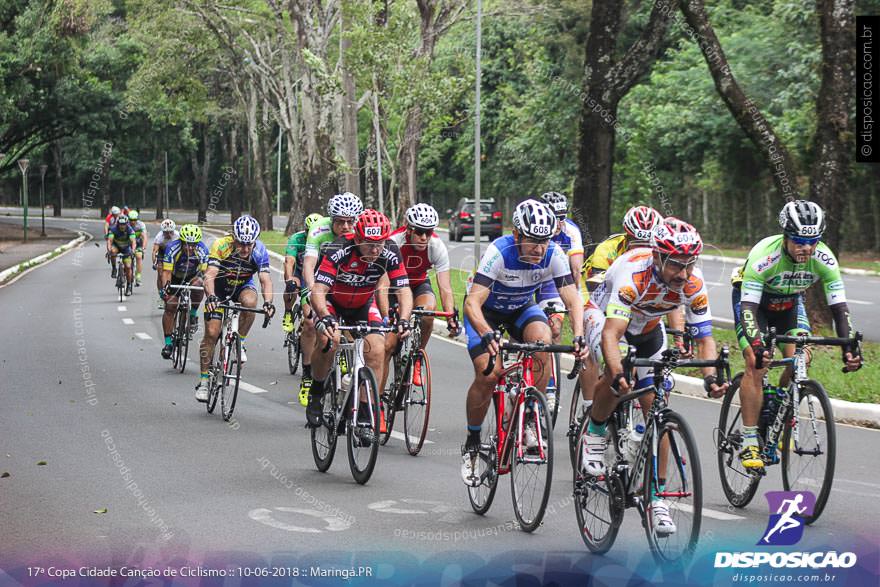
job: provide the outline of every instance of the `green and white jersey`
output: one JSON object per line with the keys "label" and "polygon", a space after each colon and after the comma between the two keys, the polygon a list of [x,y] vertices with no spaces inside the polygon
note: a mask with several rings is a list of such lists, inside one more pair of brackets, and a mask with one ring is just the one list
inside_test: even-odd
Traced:
{"label": "green and white jersey", "polygon": [[749,254],[743,269],[742,284],[742,301],[765,305],[776,305],[803,292],[816,282],[821,280],[826,297],[829,306],[846,302],[844,285],[841,276],[839,263],[831,250],[824,243],[820,242],[811,258],[805,263],[795,263],[785,251],[783,241],[785,237],[781,234],[765,238],[755,245]]}
{"label": "green and white jersey", "polygon": [[307,235],[305,231],[300,231],[291,235],[288,240],[285,251],[285,256],[290,256],[295,258],[297,263],[301,263],[306,246]]}
{"label": "green and white jersey", "polygon": [[305,245],[305,257],[318,257],[324,253],[323,249],[336,238],[332,230],[332,218],[325,217],[313,224],[308,233]]}

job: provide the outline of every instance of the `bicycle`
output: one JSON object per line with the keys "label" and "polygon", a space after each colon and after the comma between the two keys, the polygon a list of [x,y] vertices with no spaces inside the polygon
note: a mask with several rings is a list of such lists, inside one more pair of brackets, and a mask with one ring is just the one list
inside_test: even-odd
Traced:
{"label": "bicycle", "polygon": [[[725,345],[716,360],[680,360],[678,348],[664,350],[660,360],[635,358],[635,348],[630,346],[623,364],[628,381],[634,367],[649,367],[653,369],[652,384],[619,397],[617,405],[607,424],[608,447],[605,454],[606,473],[597,477],[589,475],[584,471],[585,439],[590,419],[584,418],[579,431],[573,495],[576,516],[582,539],[589,550],[597,554],[605,553],[612,547],[622,522],[625,509],[633,506],[639,510],[651,552],[657,562],[663,564],[676,564],[689,558],[695,550],[700,531],[702,508],[702,484],[700,462],[694,435],[684,418],[667,406],[667,395],[675,385],[671,375],[676,368],[713,366],[717,369],[719,385],[729,379],[729,350]],[[676,525],[676,532],[667,535],[655,531],[650,506],[653,496],[667,500]],[[634,422],[643,413],[633,400],[650,393],[655,395],[645,419],[644,433],[636,448],[630,438],[636,429]],[[666,460],[664,472],[660,470]],[[662,486],[659,479],[666,479]]]}
{"label": "bicycle", "polygon": [[[494,498],[499,476],[510,473],[513,506],[515,515],[522,529],[531,533],[541,524],[549,498],[553,468],[553,431],[545,395],[535,387],[534,353],[574,352],[574,346],[541,343],[519,343],[503,340],[501,350],[520,353],[514,363],[505,366],[493,392],[494,411],[488,410],[481,434],[481,441],[474,465],[474,471],[480,482],[473,487],[468,486],[468,497],[473,510],[483,516],[489,509]],[[492,374],[497,357],[491,357],[483,375]],[[526,504],[525,498],[538,495],[538,503]],[[537,484],[542,476],[544,480],[543,490],[538,491]],[[528,487],[530,480],[537,485],[533,488]]]}
{"label": "bicycle", "polygon": [[125,298],[126,279],[123,260],[125,256],[121,253],[117,253],[114,260],[114,264],[116,271],[116,277],[115,284],[118,294],[118,302],[123,302]]}
{"label": "bicycle", "polygon": [[[410,320],[410,336],[399,342],[390,367],[393,371],[388,388],[381,394],[381,407],[384,411],[386,430],[381,436],[380,444],[384,446],[391,436],[396,413],[402,410],[404,414],[404,436],[406,447],[410,455],[415,456],[421,451],[427,432],[431,403],[431,371],[426,351],[419,347],[421,339],[421,317],[426,316],[451,318],[455,312],[431,311],[417,306],[412,312]],[[419,365],[421,380],[418,385],[414,380],[415,365]]]}
{"label": "bicycle", "polygon": [[[725,496],[734,507],[741,508],[746,506],[754,496],[767,467],[781,463],[784,491],[811,490],[817,495],[812,515],[803,517],[806,524],[811,524],[817,520],[825,508],[831,489],[836,461],[836,434],[832,407],[826,391],[820,382],[807,378],[807,345],[817,345],[849,347],[861,356],[862,333],[857,332],[850,338],[827,337],[803,335],[793,336],[777,336],[771,327],[769,335],[771,353],[778,343],[796,345],[793,357],[769,361],[769,368],[790,367],[793,375],[786,389],[778,389],[770,385],[769,376],[765,373],[762,384],[765,402],[771,401],[769,420],[759,423],[759,446],[764,468],[753,471],[743,470],[738,455],[743,446],[741,412],[734,404],[743,374],[737,373],[723,400],[715,436],[719,471]],[[797,405],[797,417],[793,410]],[[820,432],[824,427],[824,439]]]}
{"label": "bicycle", "polygon": [[169,284],[169,291],[178,290],[177,308],[172,333],[172,361],[174,369],[181,373],[185,372],[189,343],[192,337],[190,321],[191,317],[190,313],[192,306],[191,291],[203,291],[203,286],[179,285]]}
{"label": "bicycle", "polygon": [[[547,397],[550,410],[553,428],[555,429],[559,409],[562,399],[562,388],[559,382],[559,375],[561,372],[561,356],[557,353],[552,353],[550,364],[550,374],[545,393]],[[543,310],[548,319],[553,315],[557,314],[564,315],[568,314],[569,310],[565,308],[559,308],[552,303]]]}
{"label": "bicycle", "polygon": [[213,413],[219,396],[221,403],[221,414],[224,421],[229,421],[233,413],[240,383],[241,366],[241,340],[238,332],[239,322],[239,313],[248,312],[265,315],[262,328],[267,327],[271,318],[266,310],[246,307],[227,300],[216,306],[225,310],[223,317],[220,336],[218,340],[219,346],[219,355],[216,360],[212,360],[209,370],[209,394],[206,406],[208,414]]}
{"label": "bicycle", "polygon": [[[358,484],[367,483],[374,469],[378,453],[379,431],[379,403],[378,386],[373,370],[365,365],[364,352],[365,336],[374,333],[385,334],[393,332],[394,328],[371,326],[361,322],[353,326],[336,325],[336,329],[351,334],[355,340],[341,339],[332,363],[331,376],[326,380],[322,404],[321,425],[311,428],[310,436],[313,456],[317,469],[321,472],[326,472],[332,464],[335,453],[338,436],[346,434],[349,465],[353,477]],[[348,369],[343,375],[339,362],[343,356]],[[366,407],[368,418],[359,420],[359,412]],[[328,352],[333,341],[329,341],[322,352]],[[366,449],[364,456],[361,449]]]}
{"label": "bicycle", "polygon": [[293,330],[286,334],[283,345],[287,350],[288,365],[290,374],[293,375],[297,372],[302,355],[301,342],[301,338],[304,320],[301,302],[298,296],[291,308],[293,323]]}

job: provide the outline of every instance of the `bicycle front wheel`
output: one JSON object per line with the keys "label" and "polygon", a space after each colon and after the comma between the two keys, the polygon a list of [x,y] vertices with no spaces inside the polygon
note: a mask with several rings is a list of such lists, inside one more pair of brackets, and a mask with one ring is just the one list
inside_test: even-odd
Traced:
{"label": "bicycle front wheel", "polygon": [[558,353],[552,353],[552,363],[553,367],[552,376],[554,383],[555,400],[550,414],[553,428],[555,429],[556,422],[562,397],[561,391],[562,389],[561,376],[561,355]]}
{"label": "bicycle front wheel", "polygon": [[[685,562],[693,555],[699,538],[702,512],[702,482],[699,456],[693,434],[685,420],[675,412],[668,410],[663,415],[664,424],[659,433],[659,454],[655,455],[648,449],[644,480],[645,528],[652,554],[660,564]],[[654,526],[652,507],[658,497],[666,503],[675,528],[672,533]],[[661,486],[658,480],[665,480],[665,484]]]}
{"label": "bicycle front wheel", "polygon": [[493,401],[488,409],[481,428],[481,440],[474,470],[475,475],[480,479],[480,484],[475,487],[468,486],[468,498],[473,510],[480,515],[484,515],[489,509],[493,501],[497,487],[498,479],[498,453],[497,406],[495,402],[499,394],[493,393]]}
{"label": "bicycle front wheel", "polygon": [[288,362],[290,375],[294,375],[298,370],[301,358],[301,343],[302,321],[302,314],[301,307],[297,306],[293,312],[293,331],[287,335]]}
{"label": "bicycle front wheel", "polygon": [[175,368],[182,374],[185,370],[188,353],[189,339],[190,317],[188,309],[184,308],[182,310],[178,310],[177,329],[175,345]]}
{"label": "bicycle front wheel", "polygon": [[742,378],[742,372],[734,377],[722,403],[718,427],[715,431],[717,459],[722,488],[727,499],[734,507],[741,508],[746,506],[753,498],[760,482],[760,476],[749,472],[741,465],[739,454],[743,446],[742,418],[740,408],[741,403],[739,391]]}
{"label": "bicycle front wheel", "polygon": [[[553,430],[551,418],[544,394],[535,388],[531,387],[524,390],[525,395],[522,426],[523,431],[522,438],[516,438],[510,455],[511,471],[510,476],[514,511],[521,528],[527,532],[532,532],[540,525],[546,510],[552,481],[553,453]],[[515,421],[513,430],[516,435],[519,423]]]}
{"label": "bicycle front wheel", "polygon": [[230,340],[226,342],[223,348],[222,363],[223,368],[222,372],[221,391],[221,413],[224,421],[229,421],[234,411],[240,381],[241,365],[241,342],[238,333],[232,333]]}
{"label": "bicycle front wheel", "polygon": [[578,456],[577,453],[577,448],[580,436],[580,430],[583,419],[580,406],[582,402],[580,381],[578,377],[573,390],[570,404],[567,435],[569,452],[572,467],[576,468]]}
{"label": "bicycle front wheel", "polygon": [[334,459],[338,436],[337,429],[337,413],[334,400],[337,392],[335,374],[332,370],[325,384],[325,391],[322,402],[322,416],[320,426],[310,429],[310,433],[312,452],[317,469],[321,472],[326,472],[330,467]]}
{"label": "bicycle front wheel", "polygon": [[389,366],[389,373],[387,379],[387,387],[382,394],[380,400],[385,422],[385,430],[380,436],[380,443],[382,446],[386,445],[391,436],[398,405],[401,401],[399,397],[403,394],[401,387],[405,386],[405,382],[409,376],[409,369],[403,358],[394,355]]}
{"label": "bicycle front wheel", "polygon": [[373,472],[377,458],[379,442],[379,399],[375,377],[370,367],[362,367],[359,372],[358,387],[351,394],[352,402],[359,402],[358,413],[353,422],[348,415],[344,416],[348,422],[347,438],[349,463],[352,476],[359,485],[367,483]]}
{"label": "bicycle front wheel", "polygon": [[[431,373],[427,354],[421,350],[416,353],[410,372],[410,383],[404,407],[404,430],[406,447],[410,455],[415,456],[419,453],[422,447],[427,433],[431,402]],[[417,373],[421,376],[417,379],[413,373]]]}
{"label": "bicycle front wheel", "polygon": [[804,518],[806,524],[812,524],[821,514],[828,500],[833,480],[836,461],[836,433],[832,408],[826,392],[820,382],[810,380],[800,383],[799,404],[796,412],[788,411],[781,442],[782,446],[782,468],[783,486],[786,491],[810,491],[815,494],[816,500],[812,515]]}

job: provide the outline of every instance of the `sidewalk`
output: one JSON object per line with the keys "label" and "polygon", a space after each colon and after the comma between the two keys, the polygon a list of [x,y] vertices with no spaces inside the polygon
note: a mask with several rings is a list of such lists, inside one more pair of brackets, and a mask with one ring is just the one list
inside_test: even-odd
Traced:
{"label": "sidewalk", "polygon": [[40,237],[40,224],[38,219],[36,227],[30,223],[28,232],[29,242],[25,244],[23,240],[23,229],[21,220],[6,219],[0,218],[0,272],[4,270],[49,252],[77,237],[77,232],[65,229],[46,227],[46,237]]}

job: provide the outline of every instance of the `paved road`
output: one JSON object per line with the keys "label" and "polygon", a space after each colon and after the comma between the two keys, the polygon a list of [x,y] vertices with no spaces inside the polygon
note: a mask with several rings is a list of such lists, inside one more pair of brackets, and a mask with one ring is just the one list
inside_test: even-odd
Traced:
{"label": "paved road", "polygon": [[[151,286],[138,289],[124,304],[117,303],[102,249],[90,243],[0,290],[5,335],[0,346],[4,376],[0,405],[0,469],[12,475],[0,480],[1,567],[18,580],[26,574],[24,563],[141,565],[188,561],[208,567],[302,563],[369,567],[389,584],[406,583],[416,577],[437,576],[436,582],[454,582],[464,576],[500,580],[513,570],[582,583],[586,571],[613,583],[636,575],[663,584],[729,584],[734,571],[710,568],[716,550],[752,549],[767,524],[767,507],[760,494],[746,510],[729,509],[720,490],[711,441],[718,403],[676,396],[675,405],[688,418],[700,440],[706,509],[699,558],[688,580],[656,576],[635,511],[629,509],[616,545],[604,558],[587,555],[576,528],[562,426],[554,433],[557,452],[550,506],[544,525],[531,536],[516,529],[507,478],[502,479],[494,505],[484,518],[471,513],[459,475],[459,447],[464,435],[464,393],[470,377],[463,347],[437,338],[429,346],[435,384],[429,443],[418,458],[408,456],[399,438],[380,450],[378,464],[368,486],[353,483],[342,451],[326,475],[314,470],[302,407],[291,404],[300,379],[287,374],[278,321],[265,330],[255,328],[248,340],[248,361],[234,421],[227,425],[194,401],[195,369],[179,376],[160,357],[161,331]],[[852,550],[877,565],[879,431],[838,425],[837,480],[828,506],[819,523],[808,529],[798,548]],[[764,489],[781,489],[779,470],[770,471]],[[99,225],[89,221],[84,227],[94,232]]]}

